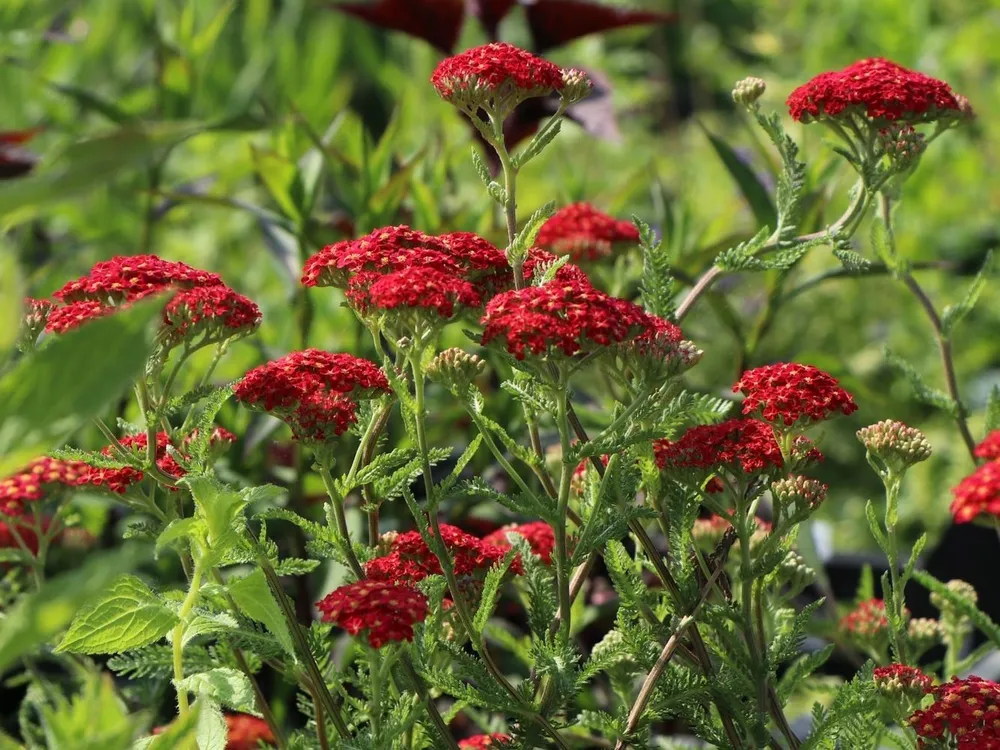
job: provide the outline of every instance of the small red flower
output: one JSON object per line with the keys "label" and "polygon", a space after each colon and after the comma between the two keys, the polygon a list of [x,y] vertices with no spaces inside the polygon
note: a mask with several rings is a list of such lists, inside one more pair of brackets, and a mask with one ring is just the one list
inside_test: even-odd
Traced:
{"label": "small red flower", "polygon": [[23,469],[15,474],[0,480],[0,511],[9,515],[16,513],[23,503],[39,501],[56,486],[76,487],[87,484],[91,467],[83,462],[75,461],[67,461],[46,457],[42,457],[32,461]]}
{"label": "small red flower", "polygon": [[956,117],[961,115],[960,103],[948,84],[881,58],[872,58],[859,61],[839,71],[823,73],[793,91],[786,102],[793,120],[807,122],[824,116],[833,118],[854,113],[876,120],[891,121],[929,122],[944,117]]}
{"label": "small red flower", "polygon": [[859,603],[855,609],[840,619],[839,625],[840,629],[850,634],[863,638],[872,638],[885,633],[889,626],[888,618],[885,613],[885,605],[883,600],[873,598]]}
{"label": "small red flower", "polygon": [[493,298],[487,305],[481,321],[484,327],[482,343],[498,342],[519,361],[529,354],[536,356],[559,355],[572,356],[578,352],[622,342],[645,331],[649,323],[649,315],[635,304],[606,294],[594,288],[587,282],[571,280],[561,281],[557,278],[539,286],[505,292]]}
{"label": "small red flower", "polygon": [[891,694],[905,692],[913,692],[924,694],[931,692],[933,688],[933,679],[917,668],[901,664],[894,664],[887,666],[875,668],[873,674],[874,681],[881,691]]}
{"label": "small red flower", "polygon": [[79,300],[66,305],[54,306],[48,312],[45,328],[46,332],[57,333],[64,333],[74,329],[89,321],[105,317],[113,313],[117,308],[113,306],[104,304],[95,300]]}
{"label": "small red flower", "polygon": [[975,472],[963,479],[952,491],[954,498],[950,509],[956,523],[969,523],[981,514],[1000,518],[1000,460],[993,460],[977,468]]}
{"label": "small red flower", "polygon": [[[118,468],[91,467],[87,476],[89,484],[100,487],[115,494],[123,494],[133,485],[143,480],[145,475],[141,470],[127,466]],[[156,465],[168,477],[177,478],[184,476],[186,472],[167,451],[170,441],[168,434],[162,431],[156,434]],[[122,437],[119,441],[123,447],[132,451],[137,458],[144,459],[148,442],[146,432]],[[101,449],[102,454],[117,459],[119,455],[113,446],[109,445]]]}
{"label": "small red flower", "polygon": [[458,746],[464,750],[479,750],[493,746],[495,742],[510,741],[510,736],[502,733],[493,733],[491,734],[483,734],[473,736],[458,742]]}
{"label": "small red flower", "polygon": [[654,451],[658,467],[662,470],[698,469],[709,472],[725,469],[747,473],[752,473],[783,466],[782,454],[770,425],[755,419],[736,418],[713,425],[702,425],[691,428],[675,441],[665,439],[654,441]]}
{"label": "small red flower", "polygon": [[957,740],[957,747],[961,750],[989,750],[1000,747],[1000,684],[977,676],[971,676],[964,679],[955,678],[933,689],[934,703],[926,708],[916,711],[909,717],[908,722],[921,740]]}
{"label": "small red flower", "polygon": [[475,90],[495,95],[503,87],[532,96],[540,96],[563,87],[562,69],[556,65],[508,43],[496,42],[471,49],[442,61],[435,70],[431,78],[431,83],[442,98],[451,101],[457,93],[467,94]]}
{"label": "small red flower", "polygon": [[362,314],[401,309],[427,309],[445,320],[455,315],[455,307],[479,307],[482,303],[480,296],[472,284],[455,275],[426,266],[413,265],[382,275],[372,272],[361,273],[353,277],[348,285],[346,296],[351,305]]}
{"label": "small red flower", "polygon": [[216,274],[196,269],[183,263],[164,260],[154,255],[138,255],[134,256],[119,256],[96,264],[87,275],[66,284],[52,296],[65,303],[83,300],[91,300],[107,304],[118,304],[137,300],[172,286],[188,288],[223,284],[221,278]]}
{"label": "small red flower", "polygon": [[1000,459],[1000,430],[994,430],[975,448],[975,455],[980,458],[992,460],[996,459]]}
{"label": "small red flower", "polygon": [[364,580],[340,587],[316,604],[322,615],[323,621],[335,623],[353,635],[366,630],[369,643],[376,649],[388,642],[411,641],[413,637],[413,624],[424,621],[428,613],[427,598],[420,592],[411,586],[381,581]]}
{"label": "small red flower", "polygon": [[545,565],[550,565],[552,561],[552,553],[555,547],[555,535],[551,526],[543,521],[537,521],[528,523],[507,525],[483,538],[483,543],[493,545],[504,550],[510,549],[512,545],[509,540],[508,533],[513,532],[523,537],[528,543],[533,553],[539,557]]}
{"label": "small red flower", "polygon": [[639,232],[631,222],[617,220],[586,203],[581,202],[569,205],[559,210],[542,225],[536,239],[538,245],[559,255],[568,255],[575,261],[593,261],[612,255],[615,245],[639,243]]}
{"label": "small red flower", "polygon": [[758,412],[765,421],[783,424],[788,427],[799,422],[805,423],[821,421],[837,414],[849,415],[858,409],[852,396],[840,386],[835,378],[813,366],[794,363],[779,363],[747,370],[733,387],[733,392],[742,392],[746,397],[743,403],[743,413],[747,416]]}
{"label": "small red flower", "polygon": [[[397,535],[393,540],[388,555],[371,560],[366,564],[365,573],[371,579],[414,583],[430,575],[442,575],[439,559],[430,549],[419,532],[414,530]],[[451,556],[455,573],[459,576],[468,576],[484,572],[504,559],[507,549],[487,542],[449,524],[440,524],[442,539]],[[519,561],[515,559],[509,569],[518,576],[524,572]]]}
{"label": "small red flower", "polygon": [[163,321],[165,336],[174,343],[204,334],[205,338],[218,341],[251,333],[259,327],[261,320],[261,311],[253,301],[222,284],[198,287],[181,291],[173,297],[163,310]]}

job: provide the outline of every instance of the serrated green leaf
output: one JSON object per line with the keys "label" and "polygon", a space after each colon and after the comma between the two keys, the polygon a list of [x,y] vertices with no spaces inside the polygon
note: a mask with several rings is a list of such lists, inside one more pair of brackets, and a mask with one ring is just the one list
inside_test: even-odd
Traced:
{"label": "serrated green leaf", "polygon": [[831,253],[840,261],[842,265],[848,272],[860,274],[870,269],[872,264],[868,259],[858,253],[847,248],[837,247]]}
{"label": "serrated green leaf", "polygon": [[533,246],[536,237],[543,224],[555,211],[555,201],[550,201],[532,213],[528,220],[518,233],[508,251],[509,258],[523,258],[528,249]]}
{"label": "serrated green leaf", "polygon": [[178,718],[169,725],[160,734],[137,741],[133,746],[132,750],[200,750],[196,737],[196,729],[201,717],[201,707],[196,701],[186,716],[182,718]]}
{"label": "serrated green leaf", "polygon": [[129,574],[117,579],[99,599],[81,609],[56,650],[87,654],[114,654],[149,644],[163,637],[179,620],[173,610],[165,606],[162,599],[153,592],[139,579]]}
{"label": "serrated green leaf", "polygon": [[777,225],[777,212],[768,192],[750,166],[742,159],[736,153],[725,141],[715,136],[703,126],[701,127],[719,158],[745,198],[753,213],[758,225],[773,227]]}
{"label": "serrated green leaf", "polygon": [[531,141],[523,151],[514,157],[515,168],[520,169],[541,153],[552,141],[559,133],[561,129],[562,119],[556,121],[549,127],[545,127],[533,137]]}
{"label": "serrated green leaf", "polygon": [[485,580],[479,606],[474,617],[473,624],[477,635],[481,634],[495,607],[499,594],[500,588],[505,576],[517,554],[517,550],[511,549],[507,553],[501,563],[490,568]]}
{"label": "serrated green leaf", "polygon": [[991,249],[987,254],[982,266],[960,302],[954,305],[950,305],[945,308],[941,317],[941,323],[943,332],[946,337],[950,336],[961,321],[972,311],[979,299],[992,271],[993,261],[993,253]]}
{"label": "serrated green leaf", "polygon": [[290,633],[281,611],[268,586],[263,572],[259,568],[246,577],[229,582],[228,587],[230,593],[242,612],[251,619],[263,624],[278,641],[286,652],[294,658],[294,647]]}
{"label": "serrated green leaf", "polygon": [[204,522],[192,517],[172,520],[156,538],[155,551],[154,553],[157,557],[163,549],[175,545],[179,542],[188,541],[194,532],[199,526],[204,530]]}
{"label": "serrated green leaf", "polygon": [[926,384],[922,377],[913,366],[895,354],[886,346],[884,352],[887,361],[891,368],[907,379],[914,393],[915,398],[920,402],[939,409],[953,416],[957,415],[960,411],[960,407],[947,393],[931,387]]}
{"label": "serrated green leaf", "polygon": [[865,513],[869,528],[876,542],[881,550],[888,551],[888,541],[882,528],[881,523],[877,516],[872,500],[868,500],[865,507]]}
{"label": "serrated green leaf", "polygon": [[0,380],[0,476],[8,476],[32,459],[65,442],[73,432],[99,414],[126,391],[141,371],[150,350],[149,322],[159,313],[162,303],[157,300],[149,300],[56,337],[42,348],[19,360]]}
{"label": "serrated green leaf", "polygon": [[214,566],[245,545],[246,520],[243,512],[247,502],[241,494],[226,486],[210,475],[197,475],[189,474],[179,481],[190,489],[195,501],[196,516],[204,521],[209,555]]}
{"label": "serrated green leaf", "polygon": [[252,687],[246,675],[236,669],[225,667],[220,667],[207,671],[190,675],[179,681],[173,681],[177,690],[185,690],[198,696],[210,698],[237,711],[253,711],[254,695]]}
{"label": "serrated green leaf", "polygon": [[198,750],[225,750],[228,745],[228,727],[218,701],[204,694],[192,704],[192,708],[198,707],[198,715],[195,734]]}

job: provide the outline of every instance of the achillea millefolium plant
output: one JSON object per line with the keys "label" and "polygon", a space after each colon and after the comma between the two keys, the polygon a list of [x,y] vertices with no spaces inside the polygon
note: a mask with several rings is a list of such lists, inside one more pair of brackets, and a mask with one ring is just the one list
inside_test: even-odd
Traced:
{"label": "achillea millefolium plant", "polygon": [[[944,402],[969,453],[969,475],[955,487],[951,511],[957,523],[1000,524],[1000,407],[991,405],[990,434],[977,441],[969,429],[950,350],[950,332],[975,302],[980,284],[961,305],[939,314],[894,245],[893,210],[927,147],[974,116],[968,103],[945,83],[878,58],[812,78],[787,99],[791,118],[824,129],[857,176],[846,212],[819,232],[799,233],[805,166],[779,115],[761,111],[762,79],[739,81],[732,96],[769,139],[783,163],[774,198],[776,223],[727,251],[683,295],[675,291],[669,257],[648,225],[608,216],[587,202],[520,213],[517,177],[558,136],[565,112],[591,92],[590,78],[507,44],[493,43],[445,59],[430,79],[441,98],[465,115],[495,155],[495,174],[475,151],[475,166],[507,229],[504,248],[469,232],[431,234],[398,224],[318,249],[303,265],[301,285],[344,301],[370,336],[373,358],[309,347],[273,356],[232,383],[216,384],[215,365],[268,324],[257,305],[216,274],[149,254],[114,257],[44,300],[27,300],[11,378],[65,346],[112,346],[104,336],[127,335],[141,354],[130,374],[139,422],[112,424],[93,414],[105,444],[28,457],[0,482],[0,543],[7,574],[0,665],[27,689],[18,712],[20,741],[30,747],[83,747],[73,716],[86,715],[90,742],[116,748],[569,748],[681,747],[669,738],[682,733],[718,748],[1000,748],[1000,684],[966,673],[977,657],[962,650],[973,627],[1000,646],[1000,628],[976,607],[976,592],[962,581],[940,582],[915,568],[926,537],[904,552],[897,536],[899,502],[909,469],[932,454],[920,430],[888,419],[857,432],[886,493],[884,515],[869,502],[865,516],[890,568],[853,609],[807,595],[818,575],[800,544],[800,529],[824,502],[829,488],[809,473],[824,459],[824,425],[857,411],[857,398],[832,374],[807,363],[779,362],[750,369],[712,395],[692,391],[684,380],[714,342],[687,338],[684,324],[720,277],[735,271],[784,272],[814,248],[830,246],[849,270],[868,263],[851,243],[864,219],[876,215],[875,249],[893,277],[919,299],[938,338],[948,391],[927,396]],[[289,432],[326,491],[321,517],[285,507],[281,486],[239,486],[218,459],[244,438],[216,423],[228,401]],[[47,583],[47,564],[54,550],[87,555],[70,497],[82,491],[105,494],[128,515],[127,543],[112,561]],[[853,655],[858,672],[816,705],[806,723],[789,713],[836,648]],[[526,100],[556,94],[559,105],[522,149],[508,151],[503,122]],[[482,534],[445,522],[445,513],[473,501],[503,506],[509,523]],[[304,575],[331,562],[343,574],[303,617],[288,592]],[[637,244],[642,252],[641,286],[604,290],[601,266]],[[431,389],[462,415],[452,444],[430,442]],[[606,571],[618,605],[612,626],[591,634],[598,565]],[[912,579],[930,589],[938,618],[912,618],[903,592]],[[515,419],[496,419],[488,379],[518,402]],[[162,585],[156,566],[177,559],[187,585]],[[77,589],[69,610],[48,608],[53,584]],[[389,503],[408,509],[409,525],[389,529],[382,515]],[[499,467],[496,476],[473,476],[466,468],[483,453]],[[274,533],[291,523],[303,542],[292,551]],[[466,331],[465,347],[442,347],[446,327]],[[806,632],[825,632],[829,645],[804,651]],[[595,414],[587,395],[596,389],[614,405]],[[361,508],[366,529],[347,523],[351,507]],[[176,712],[155,708],[165,692]]]}

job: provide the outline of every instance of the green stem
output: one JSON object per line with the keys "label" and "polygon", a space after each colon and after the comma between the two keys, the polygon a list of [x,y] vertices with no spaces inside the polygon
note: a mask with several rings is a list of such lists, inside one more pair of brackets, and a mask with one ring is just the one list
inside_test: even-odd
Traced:
{"label": "green stem", "polygon": [[370,648],[369,653],[369,663],[371,687],[370,715],[372,738],[377,741],[381,736],[381,704],[382,682],[381,664],[378,649]]}
{"label": "green stem", "polygon": [[344,511],[344,499],[337,490],[331,472],[324,462],[317,460],[317,464],[324,486],[331,501],[331,507],[338,532],[338,535],[342,550],[352,571],[359,581],[365,577],[363,570],[354,552],[352,545]]}
{"label": "green stem", "polygon": [[183,638],[187,623],[187,620],[197,601],[200,593],[201,581],[204,570],[201,559],[195,560],[195,566],[189,586],[188,592],[178,613],[178,623],[173,630],[172,639],[173,661],[173,671],[178,703],[178,715],[182,718],[187,714],[189,707],[187,691],[180,686],[180,682],[184,679],[183,654]]}
{"label": "green stem", "polygon": [[323,710],[323,705],[319,698],[316,690],[310,683],[308,691],[313,703],[315,717],[314,721],[316,728],[318,742],[321,750],[329,750],[330,747],[327,735],[326,721]]}
{"label": "green stem", "polygon": [[567,515],[571,484],[574,471],[574,467],[569,460],[571,449],[570,430],[568,420],[568,404],[567,385],[561,377],[556,396],[557,404],[557,424],[562,452],[557,514],[558,522],[555,529],[556,555],[556,573],[561,626],[561,631],[567,642],[571,633],[572,603],[570,592],[570,564],[567,541]]}

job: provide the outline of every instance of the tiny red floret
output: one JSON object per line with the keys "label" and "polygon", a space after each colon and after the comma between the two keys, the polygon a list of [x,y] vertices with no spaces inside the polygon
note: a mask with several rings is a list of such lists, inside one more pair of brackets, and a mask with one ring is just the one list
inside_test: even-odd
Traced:
{"label": "tiny red floret", "polygon": [[574,261],[593,261],[612,255],[615,245],[627,243],[636,244],[639,240],[639,232],[631,222],[618,220],[598,210],[588,203],[581,202],[568,205],[555,213],[542,225],[536,239],[538,245],[559,255],[569,255]]}

